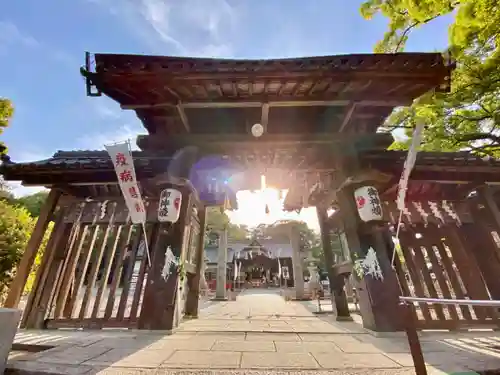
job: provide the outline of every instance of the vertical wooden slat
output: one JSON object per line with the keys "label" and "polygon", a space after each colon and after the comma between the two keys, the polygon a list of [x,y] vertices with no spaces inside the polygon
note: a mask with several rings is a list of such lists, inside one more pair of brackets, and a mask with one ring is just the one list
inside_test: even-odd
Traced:
{"label": "vertical wooden slat", "polygon": [[[412,296],[408,283],[404,269],[403,265],[397,253],[394,259],[395,271],[398,277],[399,283],[403,296],[408,296],[408,297]],[[408,307],[413,314],[414,315],[414,319],[418,320],[418,317],[415,305],[413,303],[408,305]]]}
{"label": "vertical wooden slat", "polygon": [[104,252],[106,248],[108,239],[111,232],[114,226],[114,218],[116,207],[115,203],[113,210],[110,220],[106,228],[101,245],[96,256],[92,265],[88,280],[87,281],[87,285],[80,309],[79,318],[81,321],[85,318],[89,304],[92,295],[93,288],[97,278],[97,276]]}
{"label": "vertical wooden slat", "polygon": [[127,224],[125,232],[125,242],[123,247],[120,243],[119,251],[113,272],[112,277],[111,284],[107,301],[104,315],[104,319],[107,320],[111,318],[113,312],[116,292],[122,274],[122,270],[124,262],[124,258],[127,250],[130,248],[130,244],[131,238],[133,231],[133,224]]}
{"label": "vertical wooden slat", "polygon": [[77,222],[75,225],[75,233],[68,248],[67,255],[67,262],[64,269],[61,287],[59,291],[54,315],[56,319],[62,315],[64,306],[66,305],[67,299],[73,282],[75,269],[88,229],[86,225],[82,229],[82,225]]}
{"label": "vertical wooden slat", "polygon": [[[435,253],[435,242],[433,233],[428,231],[423,227],[421,225],[419,230],[424,234],[423,239],[425,243],[427,251],[427,254],[432,265],[433,270],[444,298],[449,299],[453,298],[451,294],[447,283],[443,273],[444,271],[439,262]],[[459,318],[455,305],[448,305],[447,309],[452,320],[459,322]]]}
{"label": "vertical wooden slat", "polygon": [[[422,275],[423,279],[422,281],[426,284],[427,289],[429,293],[429,297],[438,299],[439,297],[433,283],[433,281],[429,274],[427,265],[424,257],[422,253],[422,247],[423,243],[422,239],[416,239],[416,234],[413,230],[412,233],[415,239],[415,245],[414,249],[415,253],[414,262],[417,268],[417,274]],[[438,319],[445,321],[446,319],[442,305],[437,304],[433,306],[434,310],[436,313]],[[429,253],[428,248],[425,252]]]}
{"label": "vertical wooden slat", "polygon": [[[450,249],[461,277],[469,295],[472,299],[481,300],[485,300],[489,299],[487,291],[481,276],[480,271],[474,258],[468,255],[463,245],[461,237],[456,226],[446,226],[446,240],[450,245]],[[484,307],[474,306],[473,308],[478,318],[485,319],[488,315],[488,309]]]}
{"label": "vertical wooden slat", "polygon": [[[442,242],[440,233],[437,228],[434,228],[433,233],[435,237],[435,245],[438,250],[441,260],[449,279],[455,295],[457,299],[465,299],[465,295],[460,282],[459,278],[454,269],[452,259],[449,257],[443,242]],[[468,306],[460,305],[460,309],[465,320],[472,321],[472,316],[470,310]]]}
{"label": "vertical wooden slat", "polygon": [[120,242],[120,238],[122,233],[123,225],[119,225],[118,227],[113,229],[114,234],[115,238],[111,249],[106,248],[106,255],[104,259],[105,264],[97,295],[96,296],[92,313],[91,318],[93,319],[97,318],[100,308],[102,296],[107,285],[107,280],[108,280],[111,267],[115,254],[117,246]]}
{"label": "vertical wooden slat", "polygon": [[[418,297],[426,297],[424,291],[421,281],[418,275],[418,270],[414,262],[414,259],[411,250],[415,246],[414,235],[412,239],[412,233],[405,230],[400,235],[401,244],[401,248],[403,252],[405,260],[406,265],[412,281],[413,286]],[[428,305],[424,303],[419,306],[425,321],[426,320],[433,320],[432,316],[430,313]],[[420,249],[413,249],[415,253]]]}
{"label": "vertical wooden slat", "polygon": [[46,280],[54,259],[56,246],[55,245],[59,239],[64,228],[64,214],[65,210],[62,208],[59,212],[54,224],[53,230],[47,244],[41,266],[38,271],[33,290],[29,297],[28,303],[24,313],[21,325],[22,328],[27,328],[34,323],[34,317],[42,295],[47,286]]}
{"label": "vertical wooden slat", "polygon": [[144,251],[143,257],[141,261],[139,272],[136,284],[130,312],[130,318],[137,318],[138,309],[140,300],[143,292],[143,286],[145,281],[146,273],[148,266],[148,258],[146,253],[149,249],[151,257],[151,247],[154,240],[154,236],[158,235],[158,223],[154,223],[147,233],[148,236],[145,240],[148,244]]}
{"label": "vertical wooden slat", "polygon": [[[131,255],[128,261],[129,263],[124,280],[124,284],[122,290],[118,307],[117,318],[118,321],[123,321],[128,301],[129,292],[130,292],[131,281],[133,274],[138,250],[139,250],[140,243],[143,238],[143,232],[142,228],[138,225],[136,225],[137,231],[135,240],[132,246],[132,250]],[[149,225],[146,233],[149,233],[150,227]]]}
{"label": "vertical wooden slat", "polygon": [[81,268],[75,274],[74,290],[68,304],[67,308],[69,316],[73,316],[75,312],[75,309],[78,303],[80,294],[85,278],[92,252],[98,238],[98,235],[101,229],[99,225],[93,224],[89,226],[89,231],[92,231],[91,240],[88,245],[84,250],[81,257],[77,262],[77,268]]}
{"label": "vertical wooden slat", "polygon": [[49,222],[56,207],[58,201],[61,195],[61,191],[57,189],[51,189],[49,194],[43,206],[42,207],[34,229],[32,233],[17,269],[15,277],[12,283],[7,297],[4,303],[4,307],[9,308],[14,308],[18,306],[19,302],[32,267]]}
{"label": "vertical wooden slat", "polygon": [[78,290],[75,290],[76,272],[77,265],[81,254],[84,243],[88,236],[89,232],[89,225],[85,225],[80,238],[77,244],[77,248],[74,255],[74,263],[69,270],[68,275],[69,273],[70,277],[68,281],[69,287],[68,286],[69,291],[68,295],[65,296],[63,302],[63,316],[66,318],[72,318],[72,312],[70,302],[74,293],[78,294]]}
{"label": "vertical wooden slat", "polygon": [[46,285],[40,298],[36,313],[33,319],[33,324],[28,328],[37,328],[39,329],[43,328],[45,319],[47,315],[50,315],[51,306],[53,305],[53,300],[55,296],[56,281],[62,267],[65,257],[65,252],[68,240],[71,233],[72,224],[64,223],[61,230],[58,234],[58,236],[54,242],[54,257],[47,275]]}

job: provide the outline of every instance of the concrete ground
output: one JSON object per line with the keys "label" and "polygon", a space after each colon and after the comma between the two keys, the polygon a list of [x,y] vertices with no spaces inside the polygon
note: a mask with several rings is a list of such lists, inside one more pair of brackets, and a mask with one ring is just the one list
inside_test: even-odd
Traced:
{"label": "concrete ground", "polygon": [[[404,334],[394,334],[389,337],[376,337],[366,331],[357,322],[336,322],[331,315],[314,316],[315,303],[286,301],[276,291],[254,289],[242,292],[235,301],[205,303],[198,320],[185,321],[174,335],[157,332],[104,330],[100,331],[20,331],[16,337],[16,343],[54,346],[52,349],[36,353],[13,352],[8,363],[12,373],[93,374],[160,374],[201,373],[236,374],[311,374],[315,373],[334,374],[414,374],[412,361]],[[422,335],[422,346],[430,374],[479,371],[500,368],[500,337],[492,332],[426,334]]]}

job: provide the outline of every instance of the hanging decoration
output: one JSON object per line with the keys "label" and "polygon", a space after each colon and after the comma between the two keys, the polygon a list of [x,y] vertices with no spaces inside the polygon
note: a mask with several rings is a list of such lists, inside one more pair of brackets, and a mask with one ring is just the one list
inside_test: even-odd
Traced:
{"label": "hanging decoration", "polygon": [[354,196],[359,216],[362,221],[367,222],[379,220],[382,220],[383,216],[383,212],[381,203],[378,192],[376,188],[372,186],[364,186],[359,188],[354,191]]}
{"label": "hanging decoration", "polygon": [[130,147],[129,142],[124,142],[111,145],[104,145],[113,163],[115,171],[117,175],[119,185],[122,191],[127,207],[129,210],[132,223],[137,224],[144,224],[146,220],[146,213],[145,208],[137,182],[133,159]]}
{"label": "hanging decoration", "polygon": [[405,202],[407,189],[410,175],[416,161],[416,157],[422,140],[422,134],[424,127],[424,123],[420,121],[417,124],[412,136],[412,142],[408,152],[406,161],[405,161],[403,170],[401,178],[399,182],[397,200],[397,206],[400,211],[404,210],[405,206]]}
{"label": "hanging decoration", "polygon": [[[416,162],[416,158],[422,139],[422,135],[424,128],[424,124],[421,120],[417,120],[417,124],[412,136],[412,142],[410,146],[404,166],[401,178],[399,182],[398,191],[396,202],[398,210],[400,211],[395,237],[399,241],[399,234],[401,227],[403,214],[406,209],[405,202],[409,179],[412,170]],[[391,263],[392,267],[394,267],[394,263],[396,252],[396,248],[394,246]]]}
{"label": "hanging decoration", "polygon": [[355,262],[356,266],[361,270],[364,276],[370,275],[375,279],[383,281],[384,277],[380,266],[378,260],[375,250],[371,247],[370,247],[365,258],[361,259],[357,259]]}
{"label": "hanging decoration", "polygon": [[238,277],[238,266],[237,259],[238,258],[234,257],[234,266],[233,271],[234,275],[233,276],[233,280],[236,281]]}
{"label": "hanging decoration", "polygon": [[158,222],[169,222],[174,223],[178,221],[180,214],[180,209],[182,202],[182,193],[178,190],[169,188],[162,191],[160,195],[158,207]]}
{"label": "hanging decoration", "polygon": [[[111,145],[104,145],[112,161],[125,202],[129,212],[131,222],[134,224],[141,224],[145,238],[147,238],[145,224],[146,226],[146,212],[145,205],[142,199],[137,180],[135,171],[133,158],[129,141],[118,143]],[[147,241],[146,242],[146,250],[149,266],[151,266],[151,261]]]}
{"label": "hanging decoration", "polygon": [[179,266],[180,263],[179,258],[174,255],[172,250],[170,246],[168,246],[165,255],[165,261],[164,266],[162,272],[162,276],[165,281],[167,281],[169,277],[173,270],[171,269],[174,269]]}

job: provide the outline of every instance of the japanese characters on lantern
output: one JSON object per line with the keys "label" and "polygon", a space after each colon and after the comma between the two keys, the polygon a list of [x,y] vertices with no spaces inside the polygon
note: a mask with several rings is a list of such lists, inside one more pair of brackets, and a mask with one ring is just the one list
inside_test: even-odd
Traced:
{"label": "japanese characters on lantern", "polygon": [[145,223],[146,219],[146,212],[144,203],[142,199],[136,178],[133,159],[128,142],[127,142],[105,146],[106,149],[113,163],[120,187],[122,191],[127,207],[129,211],[131,220],[133,224],[141,223]]}
{"label": "japanese characters on lantern", "polygon": [[366,186],[358,188],[354,192],[354,196],[358,212],[359,215],[362,221],[366,222],[378,220],[382,220],[383,216],[382,206],[379,197],[377,189],[372,186]]}
{"label": "japanese characters on lantern", "polygon": [[180,214],[180,209],[182,202],[182,194],[179,190],[173,189],[166,189],[161,192],[159,201],[158,210],[158,221],[163,222],[170,222],[174,223],[178,221]]}

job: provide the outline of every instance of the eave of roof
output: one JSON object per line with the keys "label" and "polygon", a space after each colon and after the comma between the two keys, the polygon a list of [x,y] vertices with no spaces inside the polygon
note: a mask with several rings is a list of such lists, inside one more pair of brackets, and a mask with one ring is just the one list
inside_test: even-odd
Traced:
{"label": "eave of roof", "polygon": [[268,118],[270,126],[281,129],[284,125],[277,123],[292,109],[298,122],[296,130],[312,132],[313,128],[300,125],[324,117],[324,108],[338,109],[337,119],[329,121],[336,124],[330,131],[340,131],[352,127],[365,132],[374,132],[395,106],[408,105],[415,98],[430,90],[449,90],[449,79],[453,66],[438,53],[401,53],[397,54],[365,54],[266,60],[235,60],[133,55],[95,54],[95,71],[86,72],[88,85],[107,95],[127,109],[133,109],[150,133],[161,131],[171,134],[206,132],[217,133],[217,129],[227,131],[219,121],[208,121],[219,125],[207,128],[207,119],[217,112],[224,111],[224,117],[231,117],[232,131],[236,132],[245,131],[241,115],[251,123]]}

